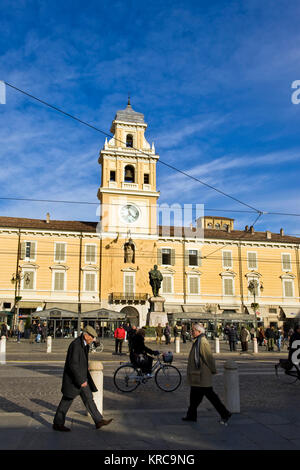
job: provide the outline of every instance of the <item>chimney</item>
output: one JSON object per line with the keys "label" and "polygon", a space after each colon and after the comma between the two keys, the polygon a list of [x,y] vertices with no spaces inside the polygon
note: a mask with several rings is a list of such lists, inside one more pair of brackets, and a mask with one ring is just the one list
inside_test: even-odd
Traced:
{"label": "chimney", "polygon": [[46,217],[46,223],[50,223],[50,214],[51,213],[47,212]]}
{"label": "chimney", "polygon": [[284,231],[282,227],[280,230],[280,235],[283,236],[284,236]]}
{"label": "chimney", "polygon": [[245,231],[248,232],[249,228],[247,224],[245,227]]}
{"label": "chimney", "polygon": [[253,234],[255,233],[254,226],[250,226],[250,233]]}
{"label": "chimney", "polygon": [[271,239],[272,234],[271,233],[270,231],[266,231],[266,235],[267,239]]}

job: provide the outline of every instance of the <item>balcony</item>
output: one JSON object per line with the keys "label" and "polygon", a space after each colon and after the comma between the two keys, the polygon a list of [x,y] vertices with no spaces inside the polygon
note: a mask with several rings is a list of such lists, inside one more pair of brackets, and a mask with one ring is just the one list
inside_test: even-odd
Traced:
{"label": "balcony", "polygon": [[128,304],[132,303],[137,304],[144,304],[147,300],[149,298],[149,294],[147,293],[122,293],[114,292],[110,294],[110,299],[111,303],[121,303]]}

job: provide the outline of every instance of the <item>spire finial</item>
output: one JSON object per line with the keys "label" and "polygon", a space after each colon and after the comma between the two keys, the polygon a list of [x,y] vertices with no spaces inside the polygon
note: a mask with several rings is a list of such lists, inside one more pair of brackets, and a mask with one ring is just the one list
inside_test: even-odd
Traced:
{"label": "spire finial", "polygon": [[128,106],[131,106],[130,99],[130,95],[128,92]]}

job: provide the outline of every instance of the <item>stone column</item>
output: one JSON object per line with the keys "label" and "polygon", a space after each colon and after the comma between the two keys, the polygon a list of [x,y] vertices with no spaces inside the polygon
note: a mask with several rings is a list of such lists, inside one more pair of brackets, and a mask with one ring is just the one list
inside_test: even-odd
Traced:
{"label": "stone column", "polygon": [[224,366],[224,377],[225,399],[225,404],[228,410],[232,413],[240,413],[240,398],[239,381],[238,368],[236,363],[231,360],[227,360]]}
{"label": "stone column", "polygon": [[92,378],[98,391],[93,393],[93,397],[96,405],[101,414],[103,414],[103,366],[102,362],[98,361],[89,361],[89,370]]}

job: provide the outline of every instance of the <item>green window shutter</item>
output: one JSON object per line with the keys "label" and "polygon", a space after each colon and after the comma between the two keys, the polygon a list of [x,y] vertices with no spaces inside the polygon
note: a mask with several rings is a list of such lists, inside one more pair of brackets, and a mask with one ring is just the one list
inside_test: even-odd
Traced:
{"label": "green window shutter", "polygon": [[59,291],[64,290],[64,285],[65,273],[63,272],[57,272],[55,273],[54,284],[54,290],[55,290]]}
{"label": "green window shutter", "polygon": [[226,267],[232,267],[232,253],[229,251],[223,251],[223,266]]}
{"label": "green window shutter", "polygon": [[95,273],[87,273],[85,278],[86,282],[85,290],[94,292],[95,290]]}
{"label": "green window shutter", "polygon": [[291,270],[291,258],[289,254],[284,254],[283,256],[282,254],[282,258],[283,268],[285,270]]}
{"label": "green window shutter", "polygon": [[26,246],[25,242],[21,242],[20,253],[20,259],[23,260],[25,259],[26,247]]}
{"label": "green window shutter", "polygon": [[257,260],[256,253],[249,252],[248,255],[248,265],[249,269],[253,269],[257,268]]}
{"label": "green window shutter", "polygon": [[134,276],[130,275],[125,275],[125,292],[126,294],[130,294],[134,293]]}
{"label": "green window shutter", "polygon": [[95,263],[96,259],[96,249],[95,245],[86,245],[86,262],[89,263]]}
{"label": "green window shutter", "polygon": [[157,263],[158,265],[162,265],[162,249],[158,248],[157,251]]}
{"label": "green window shutter", "polygon": [[56,243],[55,248],[55,261],[64,261],[65,259],[65,244],[63,243]]}
{"label": "green window shutter", "polygon": [[293,297],[293,281],[287,280],[285,281],[284,282],[284,293],[285,297]]}
{"label": "green window shutter", "polygon": [[32,271],[27,271],[25,274],[25,276],[23,282],[23,288],[26,289],[33,289],[34,287],[34,272]]}
{"label": "green window shutter", "polygon": [[189,290],[190,294],[199,294],[199,281],[197,277],[189,277]]}
{"label": "green window shutter", "polygon": [[224,294],[227,295],[233,295],[233,279],[229,278],[225,278],[224,281]]}
{"label": "green window shutter", "polygon": [[171,265],[174,266],[175,264],[175,249],[171,249]]}

